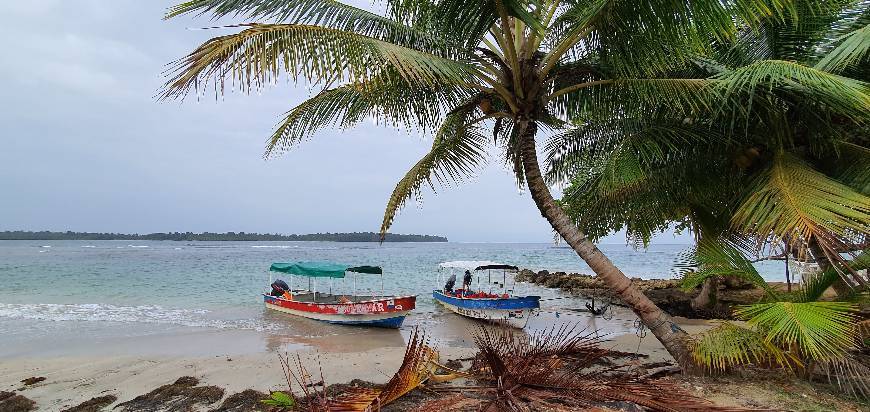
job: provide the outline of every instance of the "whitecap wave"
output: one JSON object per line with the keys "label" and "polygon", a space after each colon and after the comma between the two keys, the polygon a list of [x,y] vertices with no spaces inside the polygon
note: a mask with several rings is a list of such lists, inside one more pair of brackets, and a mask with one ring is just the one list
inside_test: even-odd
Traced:
{"label": "whitecap wave", "polygon": [[149,246],[145,245],[128,245],[128,247],[133,248],[149,248]]}
{"label": "whitecap wave", "polygon": [[281,329],[279,325],[255,319],[214,319],[207,316],[210,311],[203,309],[180,309],[166,308],[154,305],[132,306],[121,306],[106,304],[6,304],[0,303],[0,318],[6,318],[56,322],[71,321],[84,321],[162,324],[223,329],[242,329],[262,331]]}
{"label": "whitecap wave", "polygon": [[85,245],[81,246],[81,248],[96,248],[96,246],[92,245]]}
{"label": "whitecap wave", "polygon": [[53,246],[49,245],[44,245],[39,247],[43,248],[50,248]]}
{"label": "whitecap wave", "polygon": [[297,248],[300,246],[292,245],[252,245],[251,248],[275,248],[286,249],[293,248]]}

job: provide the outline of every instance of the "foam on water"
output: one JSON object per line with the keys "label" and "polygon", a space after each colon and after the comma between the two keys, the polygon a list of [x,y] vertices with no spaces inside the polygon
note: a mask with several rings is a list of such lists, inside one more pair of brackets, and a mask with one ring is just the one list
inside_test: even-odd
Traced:
{"label": "foam on water", "polygon": [[121,306],[106,304],[10,304],[0,303],[0,318],[61,322],[73,321],[163,324],[196,327],[223,329],[241,329],[263,331],[282,329],[280,325],[255,319],[217,319],[206,316],[211,312],[203,309],[180,309],[166,308],[154,305],[130,306]]}

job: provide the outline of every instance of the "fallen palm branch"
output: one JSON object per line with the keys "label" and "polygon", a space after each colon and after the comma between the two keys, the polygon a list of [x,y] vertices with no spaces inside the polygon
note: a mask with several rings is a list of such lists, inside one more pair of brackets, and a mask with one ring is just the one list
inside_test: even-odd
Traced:
{"label": "fallen palm branch", "polygon": [[337,412],[378,411],[382,407],[403,396],[420,385],[435,374],[439,353],[431,347],[426,339],[425,334],[415,329],[410,338],[400,369],[382,389],[356,388],[331,401],[329,410]]}
{"label": "fallen palm branch", "polygon": [[530,335],[504,329],[493,329],[481,326],[473,337],[480,351],[478,362],[486,365],[478,369],[489,373],[489,379],[495,387],[495,397],[481,409],[491,411],[531,411],[546,408],[592,408],[627,402],[655,411],[723,411],[744,409],[717,407],[705,400],[693,396],[674,384],[640,377],[622,367],[592,367],[605,358],[622,355],[600,347],[598,341],[589,334],[567,327]]}
{"label": "fallen palm branch", "polygon": [[[286,356],[282,361],[289,384],[293,382],[302,388],[305,396],[297,406],[313,412],[375,412],[425,384],[430,393],[443,394],[426,403],[424,408],[442,411],[471,409],[484,411],[591,410],[622,408],[627,403],[645,410],[675,412],[726,411],[742,411],[746,409],[718,407],[703,399],[693,396],[674,383],[652,379],[650,374],[641,376],[624,363],[613,362],[630,354],[601,348],[595,333],[567,326],[530,334],[509,329],[480,326],[473,336],[479,352],[473,360],[469,373],[439,365],[437,351],[431,346],[423,333],[415,330],[409,341],[401,367],[384,387],[350,387],[331,397],[321,378],[316,384],[297,356],[295,372]],[[448,385],[444,383],[459,377],[472,377],[477,385]]]}

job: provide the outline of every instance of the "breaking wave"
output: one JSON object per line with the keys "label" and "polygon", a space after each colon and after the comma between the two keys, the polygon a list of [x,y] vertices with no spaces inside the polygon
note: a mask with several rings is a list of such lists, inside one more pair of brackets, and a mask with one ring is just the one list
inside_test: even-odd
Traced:
{"label": "breaking wave", "polygon": [[119,306],[107,304],[8,304],[0,303],[0,317],[18,319],[61,322],[66,321],[91,321],[162,324],[223,329],[241,329],[261,331],[276,330],[282,328],[277,324],[254,319],[214,319],[207,316],[210,311],[202,309],[175,309],[152,305],[138,306]]}

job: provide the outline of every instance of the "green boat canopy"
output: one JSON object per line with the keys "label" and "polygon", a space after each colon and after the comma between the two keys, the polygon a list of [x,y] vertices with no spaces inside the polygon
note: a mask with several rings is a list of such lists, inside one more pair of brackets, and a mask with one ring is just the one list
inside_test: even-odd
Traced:
{"label": "green boat canopy", "polygon": [[383,274],[382,268],[377,266],[352,266],[330,262],[298,262],[294,263],[273,263],[270,268],[271,271],[280,272],[295,275],[313,277],[344,278],[347,271],[351,272],[367,274]]}

